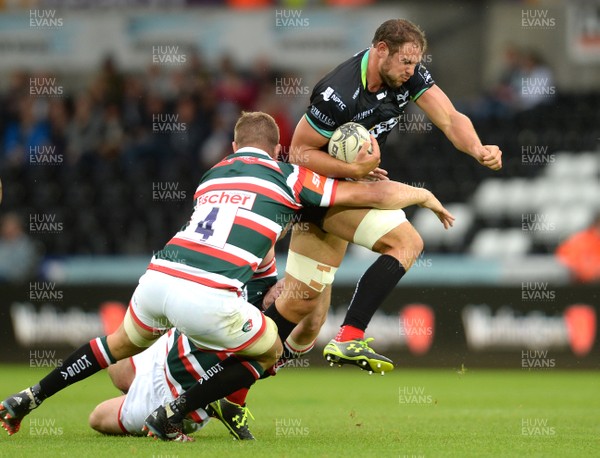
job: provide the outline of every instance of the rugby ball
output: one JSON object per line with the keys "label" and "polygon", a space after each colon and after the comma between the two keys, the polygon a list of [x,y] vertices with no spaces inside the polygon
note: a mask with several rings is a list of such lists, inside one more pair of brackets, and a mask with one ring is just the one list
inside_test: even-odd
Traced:
{"label": "rugby ball", "polygon": [[[328,153],[337,159],[350,163],[354,162],[357,155],[365,141],[370,142],[370,135],[367,129],[358,123],[352,122],[348,122],[338,127],[334,132],[328,144]],[[369,155],[372,151],[372,145],[368,149]]]}

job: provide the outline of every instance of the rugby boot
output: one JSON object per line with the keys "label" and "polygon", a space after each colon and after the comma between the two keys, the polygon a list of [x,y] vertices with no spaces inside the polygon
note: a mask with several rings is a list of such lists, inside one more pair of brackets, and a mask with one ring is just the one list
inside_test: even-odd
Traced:
{"label": "rugby boot", "polygon": [[332,367],[335,363],[339,365],[348,364],[355,365],[369,372],[370,374],[374,372],[384,374],[394,369],[393,362],[388,358],[375,352],[369,345],[373,338],[369,338],[364,340],[352,340],[339,342],[334,339],[329,342],[323,351],[323,355]]}

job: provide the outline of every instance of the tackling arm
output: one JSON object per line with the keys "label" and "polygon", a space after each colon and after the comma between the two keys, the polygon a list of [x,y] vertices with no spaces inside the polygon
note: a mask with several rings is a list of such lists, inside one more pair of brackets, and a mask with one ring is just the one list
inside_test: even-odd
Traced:
{"label": "tackling arm", "polygon": [[434,212],[446,229],[452,226],[455,218],[442,205],[432,192],[426,189],[412,186],[397,182],[389,180],[385,181],[365,182],[339,182],[336,192],[334,204],[352,207],[372,207],[382,209],[399,209],[414,205],[418,205]]}
{"label": "tackling arm", "polygon": [[427,115],[432,122],[441,130],[457,149],[470,155],[480,163],[485,166],[493,170],[498,170],[502,167],[501,152],[498,146],[494,145],[482,145],[482,144],[469,118],[463,114],[457,111],[452,103],[445,93],[436,85],[434,85],[417,99],[416,103]]}

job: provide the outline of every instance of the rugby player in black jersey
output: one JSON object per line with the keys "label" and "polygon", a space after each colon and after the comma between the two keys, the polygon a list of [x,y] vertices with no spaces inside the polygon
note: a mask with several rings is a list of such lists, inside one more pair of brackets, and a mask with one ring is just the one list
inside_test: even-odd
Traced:
{"label": "rugby player in black jersey", "polygon": [[[330,137],[337,127],[350,120],[367,127],[382,148],[389,133],[397,126],[408,102],[415,102],[458,150],[467,154],[484,166],[497,171],[503,166],[499,146],[482,144],[469,118],[457,111],[447,96],[435,83],[428,70],[420,63],[427,46],[426,38],[419,27],[405,19],[392,19],[381,24],[375,33],[370,47],[340,64],[315,85],[308,109],[297,125],[290,148],[290,161],[305,166],[328,177],[363,179],[386,179],[387,172],[377,167],[379,163],[363,154],[358,161],[349,164],[333,158],[325,152]],[[377,309],[422,252],[423,241],[412,225],[407,221],[403,211],[387,212],[370,210],[365,212],[354,237],[354,242],[371,248],[381,255],[360,279],[339,333],[325,348],[324,355],[331,362],[355,364],[364,369],[377,372],[389,371],[393,366],[392,361],[371,349],[363,333]],[[325,320],[330,301],[333,276],[345,254],[347,242],[326,232],[319,224],[326,209],[308,218],[317,224],[302,225],[302,230],[293,231],[286,269],[285,289],[297,294],[282,294],[276,303],[282,314],[293,321],[301,315],[297,311],[309,309],[314,311],[302,321],[289,338],[293,346],[286,345],[287,356],[293,357],[309,350],[313,346],[320,328]],[[345,212],[338,209],[328,211],[327,217],[342,220]],[[381,247],[381,241],[387,238],[393,242]],[[393,177],[407,182],[410,177]]]}

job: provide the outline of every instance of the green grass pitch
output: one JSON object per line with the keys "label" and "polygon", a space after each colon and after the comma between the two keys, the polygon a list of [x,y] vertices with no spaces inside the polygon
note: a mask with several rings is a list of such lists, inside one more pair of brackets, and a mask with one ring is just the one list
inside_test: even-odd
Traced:
{"label": "green grass pitch", "polygon": [[[167,443],[144,437],[111,437],[98,434],[87,427],[87,416],[99,401],[118,395],[105,374],[99,374],[56,395],[25,419],[20,432],[11,437],[0,429],[0,457],[145,457],[149,458],[218,457],[443,457],[515,457],[519,456],[566,457],[600,456],[600,375],[596,372],[472,370],[419,370],[399,369],[382,377],[377,375],[370,376],[354,367],[332,368],[307,367],[284,370],[275,378],[259,382],[251,392],[248,402],[256,419],[249,424],[258,441],[252,442],[234,442],[222,425],[215,420],[196,435],[194,443]],[[46,371],[22,366],[0,366],[0,398],[10,394],[40,379]]]}

